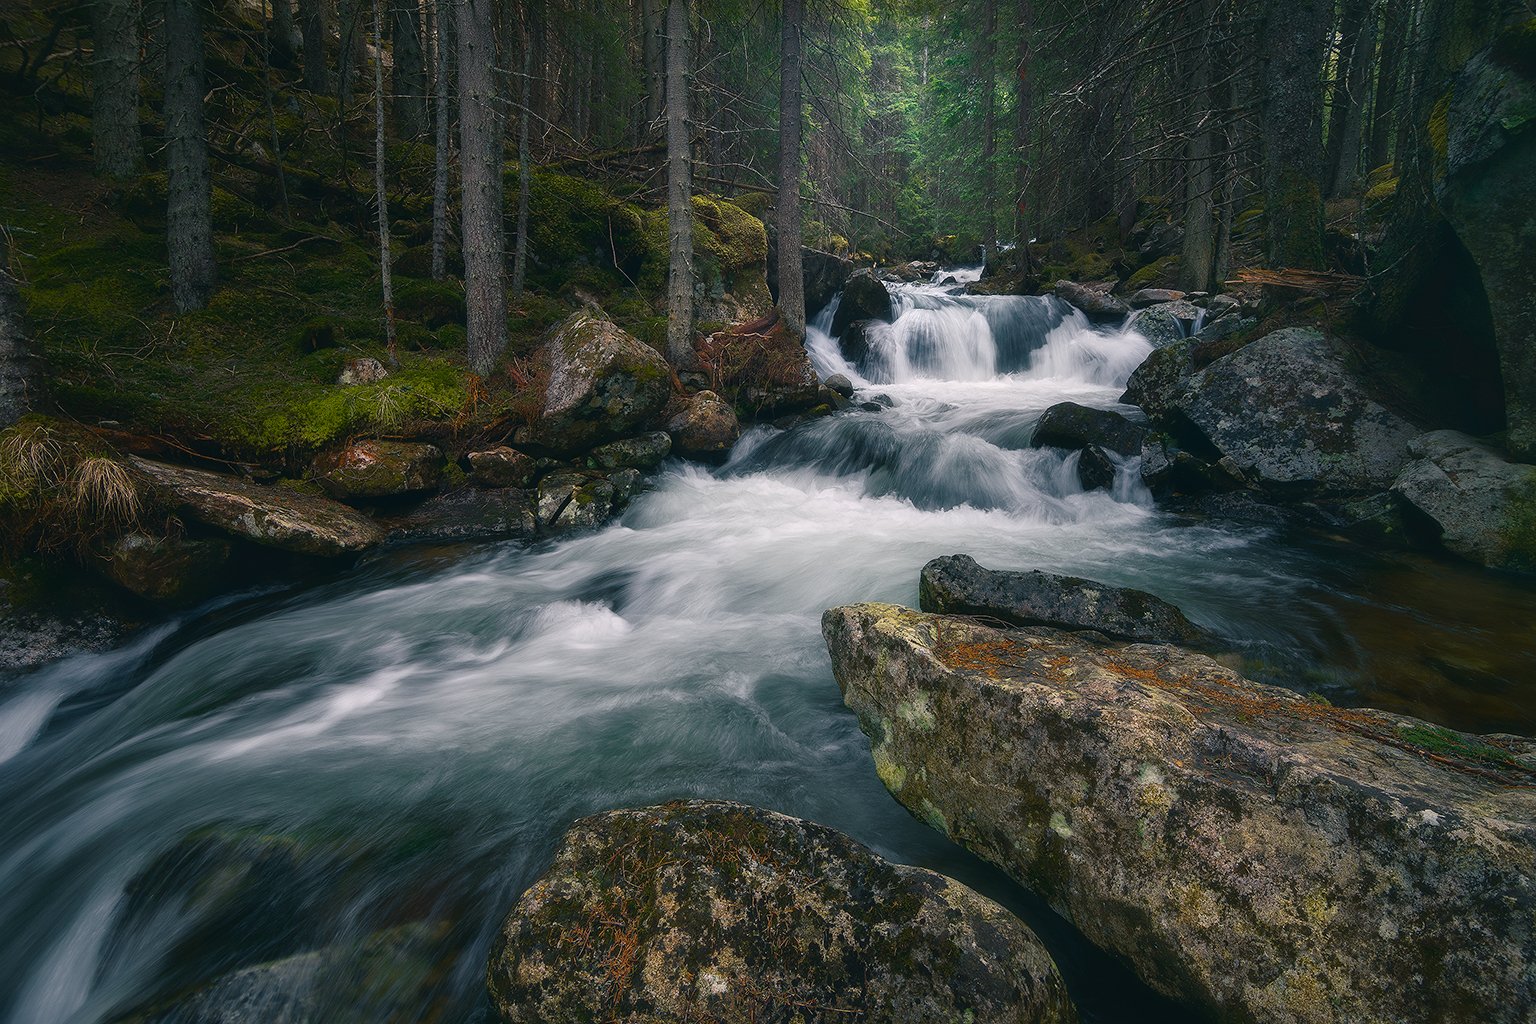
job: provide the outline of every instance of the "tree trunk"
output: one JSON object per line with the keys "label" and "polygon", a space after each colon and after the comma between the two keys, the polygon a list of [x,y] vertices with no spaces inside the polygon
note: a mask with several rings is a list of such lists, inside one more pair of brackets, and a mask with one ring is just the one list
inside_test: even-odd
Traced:
{"label": "tree trunk", "polygon": [[469,364],[475,374],[489,375],[506,346],[506,313],[502,177],[502,124],[496,91],[495,0],[457,0],[457,16],[461,189],[461,246],[464,260]]}
{"label": "tree trunk", "polygon": [[1033,74],[1030,66],[1032,36],[1034,29],[1032,0],[1016,0],[1016,18],[1017,24],[1016,57],[1014,156],[1016,162],[1014,187],[1015,229],[1017,241],[1027,256],[1030,218],[1027,196],[1030,175],[1028,158],[1033,109]]}
{"label": "tree trunk", "polygon": [[327,55],[331,0],[298,0],[301,20],[303,55],[303,87],[313,94],[322,95],[330,92],[331,82]]}
{"label": "tree trunk", "polygon": [[93,152],[97,174],[117,179],[132,177],[141,165],[140,130],[138,116],[139,86],[139,0],[96,0],[92,5],[93,58],[91,63]]}
{"label": "tree trunk", "polygon": [[33,352],[25,315],[25,308],[15,281],[0,260],[0,428],[8,427],[24,415],[37,407],[42,396],[43,375]]}
{"label": "tree trunk", "polygon": [[1192,80],[1189,91],[1197,123],[1191,127],[1186,153],[1187,161],[1185,180],[1184,235],[1180,274],[1180,287],[1187,291],[1211,291],[1214,265],[1214,178],[1213,155],[1217,116],[1211,88],[1211,68],[1214,57],[1213,44],[1214,0],[1199,0],[1191,10],[1200,25],[1198,46],[1190,62]]}
{"label": "tree trunk", "polygon": [[1321,78],[1331,3],[1327,0],[1266,0],[1259,38],[1264,42],[1260,109],[1264,155],[1264,184],[1268,261],[1276,268],[1322,269],[1323,265],[1322,154],[1321,120],[1322,104]]}
{"label": "tree trunk", "polygon": [[453,19],[444,10],[445,0],[431,0],[434,26],[432,36],[435,55],[435,155],[432,216],[431,269],[432,279],[440,281],[446,277],[446,247],[451,106],[451,78],[449,72],[453,51]]}
{"label": "tree trunk", "polygon": [[804,337],[806,316],[801,246],[803,232],[801,203],[803,114],[801,92],[801,38],[803,15],[802,0],[783,0],[779,125],[779,162],[777,207],[778,251],[777,280],[781,315],[787,329],[794,337]]}
{"label": "tree trunk", "polygon": [[980,67],[978,72],[982,82],[983,116],[981,158],[983,216],[982,224],[983,244],[983,260],[989,258],[995,248],[997,239],[996,150],[996,77],[995,62],[996,40],[996,0],[984,0]]}
{"label": "tree trunk", "polygon": [[365,0],[341,0],[341,20],[337,94],[341,109],[341,117],[346,118],[346,108],[350,106],[358,70],[365,62],[366,45],[365,41],[366,35],[362,13]]}
{"label": "tree trunk", "polygon": [[380,0],[373,0],[374,43],[375,129],[375,185],[380,257],[381,295],[383,303],[386,344],[391,363],[395,362],[396,333],[391,270],[392,266],[390,247],[391,236],[388,209],[388,197],[386,177],[385,110],[383,59],[383,18]]}
{"label": "tree trunk", "polygon": [[[529,214],[531,187],[530,106],[532,90],[533,59],[531,26],[525,24],[522,35],[523,47],[521,66],[518,132],[519,186],[512,293],[514,303],[521,302],[524,292],[528,246]],[[540,9],[525,12],[525,18],[543,17],[542,4]]]}
{"label": "tree trunk", "polygon": [[667,20],[666,83],[669,238],[668,332],[667,353],[673,365],[684,365],[693,355],[693,258],[691,160],[688,103],[689,26],[690,14],[688,0],[669,0]]}
{"label": "tree trunk", "polygon": [[1335,199],[1351,188],[1355,181],[1359,155],[1359,121],[1369,63],[1369,47],[1374,35],[1366,30],[1368,7],[1366,0],[1346,0],[1341,19],[1339,51],[1329,113],[1325,169],[1328,185],[1327,196]]}
{"label": "tree trunk", "polygon": [[285,69],[292,66],[296,49],[295,28],[292,7],[292,0],[272,0],[272,12],[270,24],[271,35],[268,50],[269,60],[272,66]]}
{"label": "tree trunk", "polygon": [[163,106],[167,174],[167,240],[172,296],[176,310],[183,312],[203,308],[211,295],[216,279],[211,220],[211,184],[204,115],[204,40],[202,32],[200,0],[167,0],[165,10],[167,48]]}
{"label": "tree trunk", "polygon": [[1406,42],[1408,0],[1386,0],[1382,23],[1376,86],[1372,107],[1371,136],[1369,163],[1372,170],[1388,163],[1392,158],[1391,143],[1400,92],[1398,86],[1401,66],[1400,55]]}
{"label": "tree trunk", "polygon": [[396,133],[402,139],[415,139],[427,131],[426,80],[420,23],[421,17],[420,0],[393,0],[393,107]]}

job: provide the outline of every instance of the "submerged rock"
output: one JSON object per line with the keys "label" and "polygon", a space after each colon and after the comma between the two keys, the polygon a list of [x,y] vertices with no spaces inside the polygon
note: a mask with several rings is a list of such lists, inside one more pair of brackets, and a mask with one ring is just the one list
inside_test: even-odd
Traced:
{"label": "submerged rock", "polygon": [[1106,450],[1097,444],[1091,444],[1080,451],[1077,469],[1078,481],[1086,492],[1100,489],[1112,489],[1117,475],[1117,466]]}
{"label": "submerged rock", "polygon": [[1131,308],[1122,300],[1110,294],[1109,289],[1113,285],[1108,283],[1100,287],[1065,280],[1056,282],[1051,293],[1082,311],[1091,322],[1119,324],[1130,314]]}
{"label": "submerged rock", "polygon": [[1248,680],[1207,658],[1170,647],[1114,644],[1044,629],[1006,630],[887,605],[867,604],[829,610],[822,622],[838,683],[872,743],[878,775],[908,809],[1045,898],[1095,943],[1122,956],[1157,990],[1204,1005],[1222,1020],[1325,1023],[1431,1021],[1447,1024],[1514,1024],[1530,1020],[1536,1006],[1536,741],[1502,736],[1474,737],[1381,711],[1339,708]]}
{"label": "submerged rock", "polygon": [[234,477],[133,457],[131,463],[148,477],[165,504],[194,519],[242,539],[301,554],[328,557],[355,554],[382,541],[382,533],[372,520],[351,508],[331,500],[294,491],[254,484]]}
{"label": "submerged rock", "polygon": [[740,437],[740,424],[734,410],[722,399],[711,391],[701,391],[691,397],[686,407],[667,423],[667,431],[672,440],[672,451],[680,457],[708,461],[722,461]]}
{"label": "submerged rock", "polygon": [[610,322],[579,312],[556,327],[546,347],[551,373],[541,420],[517,435],[538,446],[564,453],[583,451],[603,442],[632,435],[663,410],[671,390],[671,372],[662,356]]}
{"label": "submerged rock", "polygon": [[1393,484],[1393,492],[1433,522],[1446,549],[1485,566],[1536,570],[1536,466],[1513,463],[1474,439],[1456,431],[1443,430],[1425,434],[1411,442],[1410,451],[1417,459],[1405,468]]}
{"label": "submerged rock", "polygon": [[855,390],[854,386],[846,375],[839,373],[829,376],[824,383],[825,387],[845,399],[852,399]]}
{"label": "submerged rock", "polygon": [[219,585],[218,573],[229,559],[230,547],[227,542],[215,539],[201,540],[176,537],[153,537],[140,533],[130,533],[114,540],[107,553],[106,570],[111,579],[136,595],[155,601],[172,602],[196,600],[213,592]]}
{"label": "submerged rock", "polygon": [[872,1022],[966,1021],[1026,1024],[1077,1020],[1051,957],[1028,928],[1007,911],[951,879],[930,871],[887,862],[841,833],[820,825],[740,804],[694,801],[596,815],[571,826],[551,867],[512,909],[489,961],[488,983],[495,1010],[507,1024],[553,1024],[595,1021]]}
{"label": "submerged rock", "polygon": [[841,300],[832,322],[831,332],[834,337],[842,336],[848,325],[856,321],[871,319],[889,323],[894,318],[891,296],[885,285],[869,269],[860,269],[850,275],[845,284]]}
{"label": "submerged rock", "polygon": [[1055,447],[1076,451],[1091,445],[1097,445],[1123,455],[1139,454],[1147,432],[1144,426],[1132,422],[1123,415],[1112,410],[1091,408],[1072,402],[1063,402],[1052,406],[1043,413],[1030,440],[1031,447]]}
{"label": "submerged rock", "polygon": [[1132,641],[1198,645],[1211,643],[1211,635],[1188,620],[1177,607],[1147,592],[1038,571],[1004,571],[985,569],[967,555],[952,555],[930,560],[920,574],[920,605],[925,612],[987,616],[1019,626],[1045,626],[1069,630],[1093,630],[1114,638]]}
{"label": "submerged rock", "polygon": [[332,497],[347,502],[365,502],[433,490],[439,486],[442,478],[443,454],[435,445],[398,441],[366,439],[353,441],[340,450],[323,453],[314,460],[314,480]]}

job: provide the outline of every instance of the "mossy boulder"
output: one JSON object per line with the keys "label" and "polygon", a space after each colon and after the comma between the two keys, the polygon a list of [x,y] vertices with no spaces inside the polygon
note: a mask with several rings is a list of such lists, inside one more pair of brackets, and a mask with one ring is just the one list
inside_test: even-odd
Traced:
{"label": "mossy boulder", "polygon": [[312,477],[328,495],[352,503],[391,498],[437,489],[442,479],[443,454],[435,445],[400,441],[364,439],[354,441],[337,450],[323,453],[314,460]]}
{"label": "mossy boulder", "polygon": [[1152,988],[1204,1007],[1216,1020],[1325,1024],[1435,1021],[1447,1024],[1517,1024],[1536,1011],[1536,745],[1514,736],[1472,736],[1378,710],[1339,708],[1250,680],[1204,656],[1167,646],[1119,643],[1040,628],[1005,629],[880,603],[834,608],[822,618],[835,676],[871,743],[875,768],[890,791],[911,811],[1045,899],[1094,943],[1125,958]]}
{"label": "mossy boulder", "polygon": [[1536,572],[1536,466],[1513,463],[1474,438],[1446,429],[1419,436],[1408,447],[1415,460],[1404,468],[1391,490],[1431,522],[1445,548],[1480,565]]}
{"label": "mossy boulder", "polygon": [[632,435],[660,412],[670,396],[672,373],[661,355],[610,322],[585,313],[575,314],[555,328],[545,348],[551,375],[539,421],[517,434],[528,443],[559,453],[578,453],[607,441]]}
{"label": "mossy boulder", "polygon": [[1177,607],[1145,591],[1116,587],[1088,580],[1037,571],[1003,571],[986,569],[964,554],[931,559],[921,570],[919,591],[922,610],[935,613],[985,616],[1018,626],[1045,626],[1066,630],[1091,630],[1110,637],[1127,641],[1208,646],[1214,641],[1211,634],[1189,621]]}
{"label": "mossy boulder", "polygon": [[1145,337],[1157,350],[1176,343],[1191,335],[1194,326],[1201,314],[1200,308],[1188,301],[1182,299],[1154,304],[1139,310],[1130,328]]}
{"label": "mossy boulder", "polygon": [[612,481],[603,473],[561,470],[548,474],[539,481],[536,502],[537,527],[545,533],[559,533],[592,530],[601,526],[622,509],[623,499]]}
{"label": "mossy boulder", "polygon": [[1112,410],[1094,408],[1071,402],[1064,402],[1049,407],[1041,416],[1034,429],[1030,442],[1031,447],[1055,447],[1074,451],[1097,445],[1126,456],[1139,454],[1147,431],[1143,425],[1132,422],[1123,415]]}
{"label": "mossy boulder", "polygon": [[1443,143],[1436,192],[1441,210],[1478,267],[1491,316],[1505,396],[1508,449],[1516,459],[1536,462],[1536,299],[1536,145],[1536,62],[1531,59],[1535,19],[1508,28],[1493,47],[1467,64],[1438,112]]}
{"label": "mossy boulder", "polygon": [[607,470],[635,469],[646,470],[656,468],[672,451],[672,437],[664,431],[656,431],[636,437],[618,440],[598,447],[590,453],[588,461],[592,467]]}
{"label": "mossy boulder", "polygon": [[825,826],[738,804],[695,801],[601,814],[577,822],[566,835],[550,869],[521,898],[509,916],[489,959],[488,984],[494,1009],[505,1024],[573,1024],[601,1019],[640,1022],[716,1021],[720,1024],[947,1021],[1064,1024],[1077,1019],[1052,960],[1032,932],[1007,911],[962,885],[932,871],[889,863],[847,837]]}
{"label": "mossy boulder", "polygon": [[1181,260],[1177,255],[1167,255],[1159,258],[1135,271],[1120,286],[1120,291],[1126,294],[1133,294],[1138,291],[1151,288],[1164,289],[1176,289],[1179,283]]}
{"label": "mossy boulder", "polygon": [[471,467],[473,482],[482,486],[494,488],[505,487],[525,487],[535,479],[539,471],[539,460],[508,446],[502,445],[492,448],[468,453],[467,459]]}

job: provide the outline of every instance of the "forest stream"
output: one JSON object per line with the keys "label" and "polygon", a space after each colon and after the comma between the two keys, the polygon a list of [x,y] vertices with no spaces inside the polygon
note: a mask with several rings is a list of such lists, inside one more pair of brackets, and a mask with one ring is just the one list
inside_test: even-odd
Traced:
{"label": "forest stream", "polygon": [[[826,823],[899,862],[928,866],[960,879],[1022,914],[1049,946],[1086,1021],[1186,1019],[1002,875],[908,815],[877,779],[866,739],[841,701],[818,626],[823,609],[855,600],[916,604],[918,571],[932,557],[964,551],[988,567],[1043,569],[1152,591],[1227,639],[1245,671],[1336,702],[1391,707],[1462,729],[1531,731],[1536,713],[1515,682],[1536,647],[1536,596],[1485,572],[1417,556],[1366,553],[1325,538],[1161,512],[1128,459],[1111,490],[1082,491],[1073,454],[1027,445],[1040,413],[1062,400],[1112,409],[1150,345],[1133,329],[1097,328],[1053,297],[965,296],[948,284],[894,285],[895,323],[874,337],[862,368],[849,365],[828,333],[832,308],[815,318],[806,342],[819,375],[849,375],[862,407],[786,430],[755,426],[717,470],[671,461],[615,525],[552,543],[390,548],[317,587],[228,597],[165,623],[116,652],[74,655],[0,688],[0,913],[0,1019],[38,1023],[109,1020],[241,968],[407,925],[423,930],[436,973],[430,986],[370,993],[398,1020],[483,1016],[486,951],[509,906],[546,866],[559,835],[579,815],[690,796],[738,800]],[[256,837],[266,879],[255,902],[208,901],[221,836]],[[304,985],[302,972],[262,974],[266,986]]]}

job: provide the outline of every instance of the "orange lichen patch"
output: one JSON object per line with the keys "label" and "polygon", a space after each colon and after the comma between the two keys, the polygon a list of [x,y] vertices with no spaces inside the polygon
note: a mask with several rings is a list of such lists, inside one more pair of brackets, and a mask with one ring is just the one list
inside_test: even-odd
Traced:
{"label": "orange lichen patch", "polygon": [[983,673],[991,678],[1000,678],[1011,669],[1015,673],[1031,668],[1020,654],[1020,646],[1007,640],[952,640],[943,636],[942,631],[935,639],[932,650],[946,666],[959,670]]}

